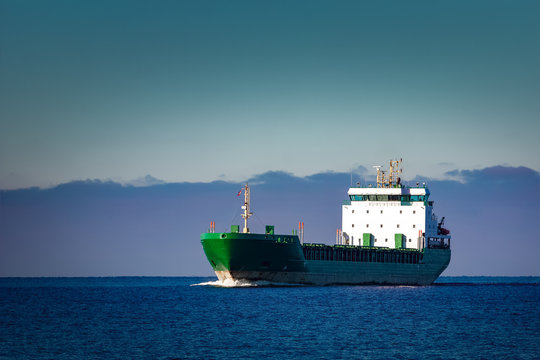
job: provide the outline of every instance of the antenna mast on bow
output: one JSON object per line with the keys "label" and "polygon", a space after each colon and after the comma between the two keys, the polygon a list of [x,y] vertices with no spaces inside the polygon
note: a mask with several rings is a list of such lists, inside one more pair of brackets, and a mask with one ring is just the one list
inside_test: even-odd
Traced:
{"label": "antenna mast on bow", "polygon": [[248,222],[249,217],[253,215],[250,211],[250,190],[248,185],[246,182],[244,189],[244,198],[245,196],[244,204],[242,208],[245,212],[241,215],[243,219],[244,217],[244,224],[243,233],[249,233]]}

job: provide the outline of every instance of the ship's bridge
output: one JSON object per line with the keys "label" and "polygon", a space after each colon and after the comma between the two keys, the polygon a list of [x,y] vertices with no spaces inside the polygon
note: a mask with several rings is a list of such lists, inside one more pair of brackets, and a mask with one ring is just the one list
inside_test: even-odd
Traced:
{"label": "ship's bridge", "polygon": [[400,166],[401,160],[390,161],[390,170],[388,175],[377,166],[377,180],[376,185],[351,187],[348,192],[349,199],[342,201],[342,229],[337,231],[337,243],[355,246],[421,250],[427,247],[440,246],[446,246],[445,240],[450,240],[449,232],[441,227],[443,222],[439,223],[437,218],[433,212],[433,201],[428,201],[430,193],[425,184],[416,183],[416,187],[402,185],[400,176],[401,172]]}
{"label": "ship's bridge", "polygon": [[431,193],[426,186],[409,187],[397,184],[385,187],[351,187],[348,192],[349,199],[342,202],[342,232],[345,244],[360,246],[408,249],[420,250],[427,246],[425,239],[431,237],[437,236],[437,219],[432,210],[433,202],[428,200]]}
{"label": "ship's bridge", "polygon": [[349,199],[352,201],[428,201],[430,193],[427,187],[417,187],[413,188],[407,187],[379,188],[367,187],[353,187],[348,190]]}

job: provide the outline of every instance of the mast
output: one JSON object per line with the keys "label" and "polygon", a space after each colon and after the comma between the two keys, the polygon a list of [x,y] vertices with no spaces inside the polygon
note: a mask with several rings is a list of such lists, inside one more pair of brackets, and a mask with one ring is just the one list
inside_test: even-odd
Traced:
{"label": "mast", "polygon": [[390,160],[389,181],[389,187],[391,187],[395,185],[399,185],[398,181],[400,181],[400,176],[402,172],[401,165],[402,159],[398,160],[394,160]]}
{"label": "mast", "polygon": [[384,171],[382,171],[380,170],[381,166],[377,165],[378,166],[372,166],[377,169],[377,188],[382,187],[384,187]]}
{"label": "mast", "polygon": [[400,176],[402,172],[401,165],[402,159],[398,160],[390,160],[389,173],[387,178],[386,172],[381,170],[381,165],[373,166],[377,171],[377,188],[390,188],[396,185],[400,185]]}
{"label": "mast", "polygon": [[249,233],[248,222],[249,216],[250,218],[252,214],[253,215],[250,211],[250,190],[248,185],[246,182],[244,189],[244,198],[245,196],[244,204],[242,208],[245,212],[241,215],[244,219],[244,224],[243,233]]}

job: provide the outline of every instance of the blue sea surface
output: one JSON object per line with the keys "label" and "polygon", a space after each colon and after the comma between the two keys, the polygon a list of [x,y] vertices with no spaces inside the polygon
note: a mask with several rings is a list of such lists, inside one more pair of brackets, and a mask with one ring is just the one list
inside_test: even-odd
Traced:
{"label": "blue sea surface", "polygon": [[214,278],[177,277],[108,277],[102,278],[0,278],[0,359],[328,359],[454,359],[473,358],[496,359],[540,359],[540,277],[441,277],[435,285],[422,287],[396,286],[334,286],[330,287],[286,286],[262,283],[233,287],[218,286]]}

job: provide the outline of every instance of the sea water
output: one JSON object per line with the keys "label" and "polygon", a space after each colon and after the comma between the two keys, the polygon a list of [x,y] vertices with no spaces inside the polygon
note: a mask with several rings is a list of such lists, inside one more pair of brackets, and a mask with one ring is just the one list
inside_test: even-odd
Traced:
{"label": "sea water", "polygon": [[389,359],[454,359],[473,358],[496,359],[540,359],[540,278],[458,278],[442,277],[433,286],[341,286],[319,287],[263,283],[221,283],[212,278],[179,277],[175,278],[115,277],[109,278],[0,278],[0,359]]}

